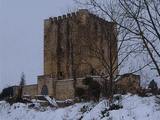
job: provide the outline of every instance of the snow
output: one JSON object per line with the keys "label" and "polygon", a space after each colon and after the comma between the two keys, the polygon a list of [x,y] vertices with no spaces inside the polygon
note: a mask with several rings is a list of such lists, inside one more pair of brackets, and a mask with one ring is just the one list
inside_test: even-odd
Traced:
{"label": "snow", "polygon": [[58,106],[54,98],[52,99],[48,96],[47,95],[43,97],[47,98],[45,99],[49,101],[48,102],[52,105],[56,107],[58,107]]}
{"label": "snow", "polygon": [[103,116],[102,113],[108,106],[108,102],[107,100],[103,100],[98,103],[89,102],[83,103],[77,103],[68,107],[62,108],[52,109],[54,108],[47,107],[45,111],[42,112],[42,111],[35,109],[28,108],[28,105],[22,104],[23,103],[18,103],[11,105],[10,105],[4,101],[0,101],[0,120],[80,120],[78,119],[85,120],[110,120],[108,119],[117,120],[159,120],[160,116],[160,105],[156,104],[155,102],[155,98],[154,96],[148,97],[140,97],[136,95],[131,95],[130,94],[122,96],[122,102],[123,108],[118,110],[110,110],[108,116]]}

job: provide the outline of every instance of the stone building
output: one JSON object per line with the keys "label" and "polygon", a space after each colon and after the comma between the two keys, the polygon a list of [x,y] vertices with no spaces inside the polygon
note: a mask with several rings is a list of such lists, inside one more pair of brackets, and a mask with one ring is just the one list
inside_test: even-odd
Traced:
{"label": "stone building", "polygon": [[[117,57],[117,46],[116,31],[116,27],[115,23],[107,21],[91,13],[87,9],[82,9],[74,13],[65,15],[52,18],[51,16],[49,19],[44,20],[44,75],[38,76],[37,85],[29,85],[24,87],[23,94],[32,96],[37,95],[47,95],[55,97],[56,99],[60,99],[62,100],[70,98],[74,98],[74,88],[77,86],[82,86],[82,79],[87,75],[96,75],[97,71],[98,73],[102,72],[107,73],[104,70],[104,66],[102,62],[98,55],[104,59],[108,62],[111,55],[115,58],[114,66],[117,66],[118,62]],[[114,76],[118,74],[118,70],[115,70]]]}
{"label": "stone building", "polygon": [[[104,67],[101,62],[95,55],[97,55],[93,51],[98,49],[107,61],[109,57],[109,53],[112,52],[113,57],[117,57],[117,47],[116,30],[116,26],[113,22],[109,22],[95,15],[90,13],[87,9],[82,9],[77,12],[57,17],[46,19],[44,22],[44,75],[38,77],[38,94],[47,94],[53,96],[58,99],[74,98],[74,83],[77,87],[80,83],[81,79],[87,75],[96,74],[96,71],[103,71]],[[112,44],[112,48],[110,52],[108,43]],[[117,59],[116,61],[114,65],[117,65]],[[119,72],[116,70],[115,75]],[[76,77],[76,83],[74,82]]]}
{"label": "stone building", "polygon": [[94,56],[93,50],[98,48],[102,51],[103,50],[104,57],[107,59],[109,56],[109,52],[110,52],[108,47],[107,40],[112,41],[113,46],[112,53],[115,57],[117,55],[117,51],[116,30],[115,24],[113,22],[109,22],[92,14],[87,10],[83,9],[82,9],[78,11],[78,12],[65,15],[57,17],[46,19],[44,22],[44,75],[50,75],[55,78],[59,80],[62,79],[68,79],[73,78],[73,73],[77,77],[84,77],[84,75],[91,73],[93,68],[97,70],[98,71],[103,69],[102,63],[96,58]]}
{"label": "stone building", "polygon": [[128,92],[133,93],[138,93],[136,92],[140,90],[140,77],[141,76],[130,73],[126,73],[128,74],[119,75],[115,81],[115,88],[118,93],[124,93]]}

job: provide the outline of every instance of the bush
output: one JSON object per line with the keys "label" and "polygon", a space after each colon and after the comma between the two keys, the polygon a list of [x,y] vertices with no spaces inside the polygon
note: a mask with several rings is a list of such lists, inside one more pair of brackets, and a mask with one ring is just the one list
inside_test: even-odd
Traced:
{"label": "bush", "polygon": [[77,87],[75,93],[76,91],[76,96],[81,97],[84,95],[85,91],[83,88]]}
{"label": "bush", "polygon": [[105,117],[109,117],[109,112],[107,108],[105,108],[102,112],[101,110],[101,115],[102,115],[101,119]]}
{"label": "bush", "polygon": [[158,90],[158,88],[157,83],[153,80],[149,83],[148,88],[152,90],[150,91],[154,94],[157,94]]}
{"label": "bush", "polygon": [[83,79],[83,81],[82,81],[84,85],[89,85],[93,82],[93,78],[91,77],[85,77],[87,78]]}
{"label": "bush", "polygon": [[88,89],[85,90],[86,96],[85,98],[88,100],[91,100],[98,101],[100,96],[101,89],[100,84],[96,81],[92,79],[94,78],[90,77],[86,77],[83,81],[83,84],[88,86]]}
{"label": "bush", "polygon": [[147,93],[146,95],[147,91],[145,89],[141,89],[138,91],[137,92],[140,97],[147,97]]}
{"label": "bush", "polygon": [[80,109],[80,112],[84,113],[88,111],[89,111],[89,107],[85,105]]}
{"label": "bush", "polygon": [[120,101],[122,99],[122,95],[121,94],[118,94],[114,95],[114,100],[116,100]]}
{"label": "bush", "polygon": [[81,102],[81,99],[86,99],[84,100],[88,99],[86,97],[86,90],[84,88],[78,87],[77,87],[75,91],[76,93],[76,98],[77,96],[80,100]]}
{"label": "bush", "polygon": [[117,110],[123,108],[123,106],[115,104],[112,104],[109,109],[110,110]]}
{"label": "bush", "polygon": [[100,95],[100,86],[98,82],[96,81],[92,81],[90,85],[89,86],[88,91],[89,89],[90,94],[96,102],[97,100],[98,102]]}
{"label": "bush", "polygon": [[1,94],[0,95],[0,99],[5,99],[6,98],[13,97],[13,87],[7,87],[9,88],[5,88],[3,89]]}

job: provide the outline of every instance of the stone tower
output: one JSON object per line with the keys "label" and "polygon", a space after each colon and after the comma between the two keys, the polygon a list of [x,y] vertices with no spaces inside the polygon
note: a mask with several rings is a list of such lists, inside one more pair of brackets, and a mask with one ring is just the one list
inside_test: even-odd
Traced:
{"label": "stone tower", "polygon": [[[116,31],[116,27],[113,22],[109,22],[95,15],[90,13],[87,9],[82,9],[77,12],[44,20],[44,76],[39,76],[38,81],[38,94],[42,94],[42,89],[46,89],[48,86],[48,94],[53,96],[57,93],[56,88],[57,87],[55,81],[58,80],[71,79],[75,77],[78,78],[84,77],[87,75],[94,74],[98,71],[103,71],[104,67],[102,62],[98,59],[97,53],[99,52],[103,55],[106,60],[109,58],[110,52],[116,59],[117,55],[117,46]],[[108,41],[105,39],[108,39],[113,48],[110,50],[109,49]],[[117,58],[114,65],[118,65]],[[119,73],[116,70],[115,74]]]}
{"label": "stone tower", "polygon": [[[108,55],[107,45],[103,44],[105,43],[105,32],[109,32],[106,34],[110,34],[112,37],[114,33],[114,24],[110,22],[108,22],[94,15],[89,13],[86,9],[82,9],[75,13],[69,14],[53,18],[46,19],[44,22],[44,75],[48,75],[52,74],[54,76],[58,79],[65,79],[72,78],[74,73],[75,75],[76,73],[76,77],[85,77],[83,76],[89,74],[92,72],[93,68],[97,70],[97,71],[102,70],[103,67],[102,67],[101,63],[92,57],[91,49],[89,48],[91,43],[98,44],[102,44],[98,46],[103,48],[105,53],[104,54]],[[115,50],[112,51],[116,53],[116,43],[115,45]],[[113,41],[115,41],[114,38]]]}

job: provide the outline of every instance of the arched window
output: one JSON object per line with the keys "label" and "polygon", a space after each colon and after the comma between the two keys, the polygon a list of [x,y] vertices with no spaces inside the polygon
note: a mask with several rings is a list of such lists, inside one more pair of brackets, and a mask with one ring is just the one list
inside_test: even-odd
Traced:
{"label": "arched window", "polygon": [[42,95],[48,95],[48,89],[46,85],[43,85],[41,92]]}

